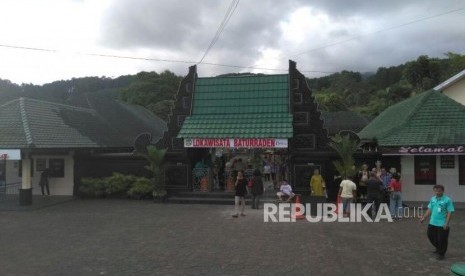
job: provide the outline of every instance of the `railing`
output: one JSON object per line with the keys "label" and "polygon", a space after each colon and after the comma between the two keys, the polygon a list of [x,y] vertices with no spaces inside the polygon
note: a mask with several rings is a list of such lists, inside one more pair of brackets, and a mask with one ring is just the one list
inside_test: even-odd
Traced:
{"label": "railing", "polygon": [[20,198],[19,197],[19,190],[21,186],[21,182],[10,183],[0,182],[0,201],[13,200]]}

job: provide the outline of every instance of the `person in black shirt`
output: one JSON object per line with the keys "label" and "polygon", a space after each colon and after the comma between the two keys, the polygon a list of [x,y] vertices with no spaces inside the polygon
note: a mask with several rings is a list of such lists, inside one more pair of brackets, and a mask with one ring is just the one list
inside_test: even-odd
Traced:
{"label": "person in black shirt", "polygon": [[373,205],[367,213],[372,215],[372,217],[376,216],[376,213],[379,207],[380,201],[380,194],[383,187],[383,184],[381,180],[377,177],[376,172],[372,171],[369,174],[369,178],[366,183],[367,193],[367,203],[373,203]]}
{"label": "person in black shirt", "polygon": [[49,170],[47,167],[41,174],[39,184],[41,188],[42,195],[45,196],[45,194],[44,187],[46,191],[48,196],[50,195],[49,184],[49,179],[50,175]]}
{"label": "person in black shirt", "polygon": [[236,213],[232,216],[236,219],[239,215],[239,208],[241,213],[240,214],[241,216],[245,216],[244,212],[245,206],[245,197],[247,193],[247,186],[246,179],[244,176],[244,172],[241,170],[237,171],[237,175],[235,183],[235,211]]}
{"label": "person in black shirt", "polygon": [[259,209],[260,199],[261,195],[263,194],[264,190],[263,180],[262,179],[260,170],[256,169],[253,174],[251,191],[252,195],[252,209]]}

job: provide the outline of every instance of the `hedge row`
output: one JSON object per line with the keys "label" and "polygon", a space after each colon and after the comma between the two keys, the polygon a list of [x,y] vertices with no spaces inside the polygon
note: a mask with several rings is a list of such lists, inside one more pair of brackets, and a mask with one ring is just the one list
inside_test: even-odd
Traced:
{"label": "hedge row", "polygon": [[151,198],[154,187],[151,179],[143,177],[138,177],[131,175],[126,175],[119,173],[113,173],[113,175],[109,177],[99,178],[82,178],[80,187],[79,188],[81,195],[89,197],[118,197],[125,198],[123,197],[136,198]]}

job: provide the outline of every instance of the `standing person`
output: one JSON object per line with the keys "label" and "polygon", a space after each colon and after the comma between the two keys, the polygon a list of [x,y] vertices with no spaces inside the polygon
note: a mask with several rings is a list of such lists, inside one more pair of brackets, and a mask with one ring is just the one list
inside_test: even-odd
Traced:
{"label": "standing person", "polygon": [[342,177],[339,175],[335,175],[333,181],[329,182],[329,185],[325,185],[328,187],[326,189],[328,197],[328,201],[331,202],[337,202],[338,193],[340,185],[342,181]]}
{"label": "standing person", "polygon": [[44,197],[45,195],[44,188],[44,186],[48,196],[50,196],[49,183],[49,176],[50,178],[49,170],[47,167],[41,174],[39,184],[41,188],[41,192]]}
{"label": "standing person", "polygon": [[392,178],[390,184],[389,191],[390,189],[390,209],[391,215],[394,220],[399,220],[403,212],[402,205],[402,196],[401,192],[402,188],[402,185],[400,181],[400,175],[399,173],[395,173]]}
{"label": "standing person", "polygon": [[357,190],[356,184],[352,181],[348,179],[345,179],[341,182],[338,195],[341,199],[343,206],[343,213],[344,217],[348,217],[350,214],[350,203],[355,202],[357,197],[356,192],[356,188]]}
{"label": "standing person", "polygon": [[241,170],[237,172],[237,175],[235,183],[235,211],[236,213],[231,217],[238,218],[239,214],[239,208],[240,210],[240,214],[241,216],[245,216],[244,212],[245,206],[245,196],[247,192],[247,182],[244,176],[244,172]]}
{"label": "standing person", "polygon": [[361,166],[361,170],[359,171],[357,176],[359,188],[360,198],[362,199],[366,197],[366,181],[368,181],[369,175],[368,169],[368,165],[364,164]]}
{"label": "standing person", "polygon": [[383,187],[381,195],[382,202],[385,202],[389,204],[389,185],[392,178],[392,176],[390,172],[386,171],[385,167],[382,167],[381,169],[381,173],[380,178],[383,183]]}
{"label": "standing person", "polygon": [[314,171],[310,181],[310,189],[311,187],[312,196],[325,196],[325,191],[326,187],[325,186],[325,182],[323,178],[320,174],[319,169],[314,169]]}
{"label": "standing person", "polygon": [[264,191],[264,187],[262,178],[260,170],[256,169],[253,174],[252,185],[251,194],[252,192],[252,209],[259,209],[259,202],[260,198]]}
{"label": "standing person", "polygon": [[271,166],[269,162],[267,160],[264,166],[264,171],[265,181],[270,181],[271,179]]}
{"label": "standing person", "polygon": [[425,212],[424,216],[420,217],[421,224],[427,217],[431,215],[430,221],[428,227],[427,234],[428,238],[431,243],[436,249],[434,253],[438,254],[437,259],[440,260],[444,259],[444,256],[447,250],[448,242],[448,238],[450,230],[449,225],[452,213],[455,211],[454,206],[452,200],[448,196],[444,195],[444,185],[436,185],[432,188],[435,195],[432,197],[429,202],[427,211]]}
{"label": "standing person", "polygon": [[378,210],[380,202],[380,196],[383,185],[382,181],[379,180],[375,171],[372,171],[368,180],[366,183],[367,191],[367,203],[371,203],[373,204],[368,213],[369,214],[374,218],[375,215]]}
{"label": "standing person", "polygon": [[282,160],[282,161],[279,167],[279,172],[281,176],[280,180],[283,181],[281,180],[287,179],[287,160]]}
{"label": "standing person", "polygon": [[224,156],[221,156],[219,159],[219,164],[217,176],[218,176],[218,181],[220,190],[224,191],[225,189],[225,170],[226,164]]}
{"label": "standing person", "polygon": [[270,168],[271,172],[271,179],[272,181],[277,183],[276,175],[277,169],[275,161],[273,160],[270,164],[271,170]]}

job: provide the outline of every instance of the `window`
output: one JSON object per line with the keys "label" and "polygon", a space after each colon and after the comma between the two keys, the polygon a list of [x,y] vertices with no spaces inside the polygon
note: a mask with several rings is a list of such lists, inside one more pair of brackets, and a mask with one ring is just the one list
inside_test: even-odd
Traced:
{"label": "window", "polygon": [[177,126],[180,127],[182,126],[184,121],[185,121],[186,117],[185,115],[178,115],[177,118]]}
{"label": "window", "polygon": [[190,83],[186,83],[185,85],[185,89],[187,93],[191,93],[192,91],[192,84]]}
{"label": "window", "polygon": [[293,80],[293,89],[299,89],[300,87],[300,80],[297,78]]}
{"label": "window", "polygon": [[191,105],[191,98],[189,97],[183,97],[182,100],[183,109],[190,109]]}
{"label": "window", "polygon": [[436,184],[436,156],[415,156],[414,163],[416,164],[414,165],[415,171],[415,184],[426,185],[432,185]]}
{"label": "window", "polygon": [[49,163],[50,177],[64,177],[64,159],[49,159]]}
{"label": "window", "polygon": [[465,156],[459,156],[459,185],[465,185]]}
{"label": "window", "polygon": [[46,159],[45,159],[40,158],[36,160],[36,170],[39,171],[44,171],[46,168]]}

